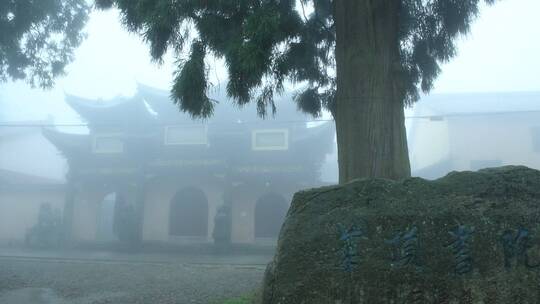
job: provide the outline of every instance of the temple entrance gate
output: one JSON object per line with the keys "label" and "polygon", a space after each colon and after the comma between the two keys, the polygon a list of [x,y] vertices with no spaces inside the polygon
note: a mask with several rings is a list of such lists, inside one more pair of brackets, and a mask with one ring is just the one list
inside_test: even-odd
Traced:
{"label": "temple entrance gate", "polygon": [[255,212],[255,238],[276,238],[279,234],[280,229],[288,209],[288,205],[286,200],[283,196],[276,193],[268,193],[259,198],[256,203]]}
{"label": "temple entrance gate", "polygon": [[169,236],[192,237],[208,237],[208,217],[209,211],[207,198],[204,192],[197,188],[189,187],[181,190],[176,193],[171,202],[169,217]]}

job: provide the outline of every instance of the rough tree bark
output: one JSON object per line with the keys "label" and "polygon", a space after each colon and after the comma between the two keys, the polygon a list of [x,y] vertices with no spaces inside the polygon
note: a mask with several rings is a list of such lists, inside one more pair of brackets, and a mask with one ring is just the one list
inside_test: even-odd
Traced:
{"label": "rough tree bark", "polygon": [[400,81],[400,48],[398,34],[398,17],[400,1],[392,0],[334,0],[334,19],[336,24],[337,106],[335,116],[337,135],[340,183],[344,183],[356,178],[380,178],[399,179],[411,176],[404,119],[404,91]]}

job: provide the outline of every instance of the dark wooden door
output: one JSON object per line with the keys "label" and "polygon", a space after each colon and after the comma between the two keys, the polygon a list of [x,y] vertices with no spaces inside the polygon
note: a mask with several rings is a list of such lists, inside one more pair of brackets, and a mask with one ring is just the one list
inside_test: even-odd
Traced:
{"label": "dark wooden door", "polygon": [[170,208],[170,219],[169,234],[175,236],[183,236],[204,237],[208,237],[208,202],[206,196],[200,189],[194,188],[187,188],[177,192],[175,196],[173,197]]}

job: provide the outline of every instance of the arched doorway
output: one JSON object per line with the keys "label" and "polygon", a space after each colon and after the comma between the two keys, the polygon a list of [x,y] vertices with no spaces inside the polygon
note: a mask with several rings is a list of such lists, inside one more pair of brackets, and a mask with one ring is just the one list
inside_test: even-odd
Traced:
{"label": "arched doorway", "polygon": [[203,191],[197,188],[186,188],[177,192],[171,201],[169,221],[169,234],[172,236],[207,237],[208,235],[208,201]]}
{"label": "arched doorway", "polygon": [[96,239],[98,241],[102,241],[106,242],[118,240],[116,229],[118,213],[117,211],[119,204],[117,204],[117,200],[122,200],[120,196],[113,192],[106,195],[100,204],[98,209]]}
{"label": "arched doorway", "polygon": [[259,198],[256,204],[255,211],[255,238],[274,238],[278,236],[282,224],[288,210],[288,205],[286,199],[281,195],[274,193],[269,193]]}

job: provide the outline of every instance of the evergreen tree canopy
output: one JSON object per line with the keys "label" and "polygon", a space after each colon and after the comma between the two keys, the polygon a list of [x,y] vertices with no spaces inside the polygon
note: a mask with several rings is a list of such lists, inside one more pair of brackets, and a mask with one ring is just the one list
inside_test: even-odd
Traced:
{"label": "evergreen tree canopy", "polygon": [[11,80],[25,79],[32,85],[38,85],[45,88],[53,85],[55,77],[63,74],[65,66],[73,60],[73,51],[82,41],[84,37],[82,30],[87,20],[89,9],[86,0],[1,0],[0,5],[0,82]]}
{"label": "evergreen tree canopy", "polygon": [[[282,92],[285,81],[304,85],[305,89],[296,96],[298,108],[317,116],[326,108],[334,115],[336,127],[340,184],[356,178],[380,178],[401,179],[411,175],[405,126],[404,106],[417,101],[420,91],[429,92],[440,70],[440,63],[448,61],[456,52],[454,38],[468,31],[472,20],[477,16],[481,3],[491,4],[495,0],[176,0],[95,0],[99,8],[116,7],[120,10],[123,22],[130,31],[140,34],[150,45],[153,59],[159,62],[168,49],[174,50],[178,59],[178,67],[171,94],[178,107],[196,117],[207,117],[212,114],[214,103],[207,96],[209,85],[205,60],[209,54],[225,60],[229,76],[227,92],[239,106],[254,101],[261,116],[265,116],[270,108],[275,113],[274,94]],[[190,47],[187,59],[180,58],[183,49]]]}
{"label": "evergreen tree canopy", "polygon": [[[332,0],[184,0],[180,1],[160,0],[96,0],[98,7],[107,8],[114,6],[120,9],[123,22],[129,30],[141,34],[151,47],[151,55],[158,62],[169,48],[179,52],[186,46],[191,48],[189,57],[185,60],[179,59],[179,66],[172,90],[172,96],[181,109],[199,117],[206,117],[212,114],[213,104],[206,94],[209,87],[205,59],[210,54],[225,60],[229,72],[228,94],[240,105],[253,101],[257,102],[259,113],[264,116],[268,108],[275,110],[273,99],[274,93],[282,91],[284,81],[307,84],[307,89],[298,95],[296,100],[300,109],[316,115],[326,108],[334,112],[336,91],[335,58],[336,31]],[[394,17],[398,19],[398,34],[401,62],[396,63],[405,104],[410,104],[418,99],[419,91],[429,92],[440,70],[439,64],[452,58],[456,52],[454,41],[457,35],[466,33],[472,20],[477,16],[481,0],[394,0],[399,2],[399,9]],[[375,9],[382,1],[368,0]],[[492,4],[495,0],[483,0]]]}

